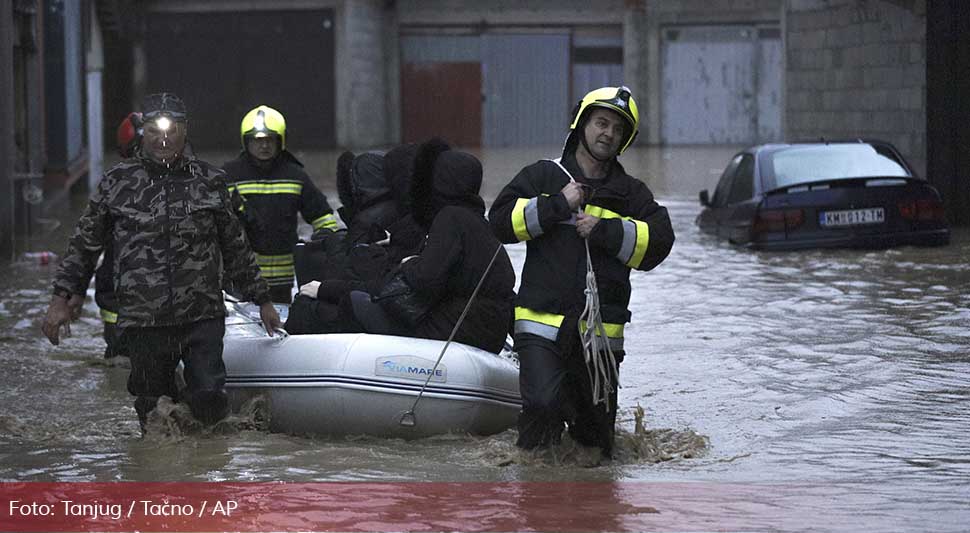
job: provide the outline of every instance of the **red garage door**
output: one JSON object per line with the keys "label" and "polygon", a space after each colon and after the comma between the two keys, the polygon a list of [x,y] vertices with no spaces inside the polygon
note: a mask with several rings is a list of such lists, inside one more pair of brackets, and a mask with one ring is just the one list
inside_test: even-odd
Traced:
{"label": "red garage door", "polygon": [[402,67],[401,81],[402,127],[403,141],[408,142],[419,142],[434,136],[442,137],[454,145],[465,147],[477,147],[481,145],[482,116],[481,91],[481,67],[479,62],[425,62],[421,63],[405,63]]}

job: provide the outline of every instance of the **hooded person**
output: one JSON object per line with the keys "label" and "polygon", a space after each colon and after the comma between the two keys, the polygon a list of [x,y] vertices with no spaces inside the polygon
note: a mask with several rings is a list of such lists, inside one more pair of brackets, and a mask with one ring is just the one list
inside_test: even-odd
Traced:
{"label": "hooded person", "polygon": [[452,150],[441,140],[435,139],[420,146],[416,154],[409,196],[412,215],[416,224],[428,233],[420,254],[405,259],[400,266],[400,274],[412,290],[433,303],[424,318],[415,324],[406,323],[365,292],[352,292],[351,297],[354,314],[366,332],[402,335],[443,340],[448,338],[497,250],[498,254],[476,297],[455,336],[456,341],[496,353],[504,346],[513,308],[515,274],[508,256],[498,239],[492,234],[484,217],[485,205],[479,193],[482,182],[482,166],[478,159],[468,153]]}
{"label": "hooded person", "polygon": [[398,218],[398,210],[391,187],[386,178],[384,169],[385,155],[378,152],[367,152],[354,156],[348,165],[338,165],[337,187],[342,206],[337,210],[341,218],[348,226],[347,244],[352,247],[357,244],[367,244],[387,239],[387,230]]}
{"label": "hooded person", "polygon": [[387,239],[387,229],[398,217],[396,204],[384,173],[384,155],[379,152],[368,152],[358,155],[348,151],[340,155],[337,162],[337,185],[338,197],[342,204],[338,212],[347,225],[347,229],[335,232],[316,232],[309,243],[297,245],[294,252],[297,279],[301,289],[291,306],[285,328],[291,334],[306,334],[360,331],[355,322],[345,320],[351,314],[345,311],[349,291],[356,289],[365,291],[378,284],[388,267],[387,251],[378,243]]}
{"label": "hooded person", "polygon": [[[311,281],[344,280],[366,281],[381,277],[385,269],[386,255],[382,247],[375,256],[376,247],[371,249],[370,245],[387,239],[387,228],[397,217],[396,208],[390,188],[384,180],[383,165],[383,155],[379,152],[369,152],[359,155],[346,151],[339,156],[336,167],[338,197],[342,204],[338,211],[342,220],[347,224],[346,230],[331,231],[325,230],[314,232],[309,243],[299,243],[294,250],[296,272],[298,285],[302,286]],[[364,246],[370,250],[357,251]]]}
{"label": "hooded person", "polygon": [[[390,241],[387,248],[389,261],[395,264],[405,257],[418,253],[427,232],[416,223],[411,213],[410,187],[415,158],[419,145],[412,143],[406,143],[389,150],[385,155],[384,162],[385,179],[390,186],[397,210],[398,217],[388,229],[390,236]],[[446,148],[450,148],[440,139],[433,139],[429,142],[441,143]]]}

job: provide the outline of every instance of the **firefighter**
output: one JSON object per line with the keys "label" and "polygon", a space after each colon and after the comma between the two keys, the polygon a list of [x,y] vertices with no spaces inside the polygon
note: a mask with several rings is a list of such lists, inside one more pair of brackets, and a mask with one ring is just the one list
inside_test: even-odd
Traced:
{"label": "firefighter", "polygon": [[[565,423],[572,438],[581,444],[599,447],[607,458],[612,456],[619,365],[624,355],[623,336],[624,324],[630,321],[630,270],[650,271],[666,258],[675,240],[667,210],[657,203],[647,185],[626,173],[618,158],[637,136],[639,116],[635,101],[627,87],[604,87],[587,93],[574,108],[564,148],[558,160],[541,160],[522,169],[500,193],[488,214],[493,231],[505,243],[527,242],[527,252],[515,308],[514,341],[520,360],[520,387],[523,403],[518,423],[518,447],[529,449],[558,444]],[[596,375],[585,361],[584,335],[592,326],[579,318],[588,310],[588,258],[595,276],[602,330],[607,338],[594,355],[598,358],[611,351],[607,389],[600,395],[591,377]]]}
{"label": "firefighter", "polygon": [[297,213],[316,231],[335,231],[338,227],[337,221],[325,196],[310,179],[299,160],[286,149],[287,136],[284,116],[276,110],[261,104],[247,113],[242,120],[240,135],[243,151],[238,157],[222,166],[230,182],[230,192],[241,200],[237,208],[264,278],[269,282],[273,302],[287,304],[291,302],[294,279],[294,262],[293,247],[298,242],[297,229]]}

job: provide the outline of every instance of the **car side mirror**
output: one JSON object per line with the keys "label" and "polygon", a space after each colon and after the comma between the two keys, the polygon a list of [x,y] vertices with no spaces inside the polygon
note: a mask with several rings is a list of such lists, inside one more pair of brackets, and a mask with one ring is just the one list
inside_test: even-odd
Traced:
{"label": "car side mirror", "polygon": [[699,191],[699,200],[701,205],[705,207],[709,207],[710,205],[709,194],[707,189]]}

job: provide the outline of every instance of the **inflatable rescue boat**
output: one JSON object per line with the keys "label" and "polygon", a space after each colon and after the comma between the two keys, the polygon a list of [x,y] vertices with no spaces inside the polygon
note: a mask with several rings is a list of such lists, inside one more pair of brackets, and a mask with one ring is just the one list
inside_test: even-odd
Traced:
{"label": "inflatable rescue boat", "polygon": [[[262,396],[266,403],[270,430],[294,434],[325,435],[370,435],[399,438],[417,438],[446,433],[495,434],[515,425],[520,406],[517,360],[510,351],[494,354],[452,341],[437,367],[436,363],[445,341],[370,334],[267,335],[258,319],[258,308],[252,304],[226,301],[227,311],[224,357],[227,373],[226,387],[235,410],[256,396]],[[426,381],[426,387],[411,416],[409,412]]]}

